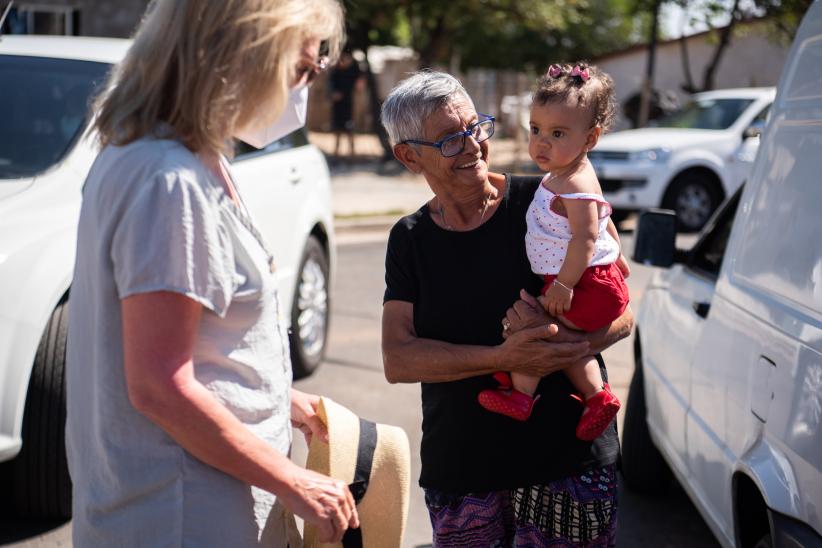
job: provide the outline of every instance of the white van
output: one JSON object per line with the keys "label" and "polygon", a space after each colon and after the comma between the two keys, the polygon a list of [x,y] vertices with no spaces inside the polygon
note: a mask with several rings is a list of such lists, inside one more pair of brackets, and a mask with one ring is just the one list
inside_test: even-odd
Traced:
{"label": "white van", "polygon": [[822,546],[822,269],[822,3],[816,1],[805,15],[784,70],[749,181],[713,216],[690,252],[674,250],[675,217],[672,212],[650,212],[640,219],[634,260],[666,268],[655,272],[637,312],[635,346],[636,367],[626,407],[623,447],[623,473],[627,487],[644,492],[662,492],[672,475],[679,480],[723,547]]}

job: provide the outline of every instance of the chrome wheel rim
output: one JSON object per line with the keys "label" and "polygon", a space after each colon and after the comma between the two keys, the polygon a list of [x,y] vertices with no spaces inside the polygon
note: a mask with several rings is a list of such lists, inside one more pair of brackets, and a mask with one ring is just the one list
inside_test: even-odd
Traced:
{"label": "chrome wheel rim", "polygon": [[314,359],[321,353],[325,343],[328,306],[327,280],[320,264],[314,258],[310,258],[306,261],[301,273],[297,299],[298,314],[297,321],[297,329],[304,355],[310,360]]}
{"label": "chrome wheel rim", "polygon": [[691,228],[698,228],[704,225],[712,211],[712,201],[710,193],[704,186],[696,184],[684,186],[677,198],[676,205],[677,215],[683,224]]}

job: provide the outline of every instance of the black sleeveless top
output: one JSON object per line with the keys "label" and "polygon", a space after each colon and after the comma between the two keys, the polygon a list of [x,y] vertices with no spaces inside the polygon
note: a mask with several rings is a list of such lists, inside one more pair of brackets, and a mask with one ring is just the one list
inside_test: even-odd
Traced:
{"label": "black sleeveless top", "polygon": [[[543,284],[540,277],[532,273],[525,249],[526,211],[540,182],[540,177],[506,176],[506,187],[502,202],[491,218],[475,230],[467,232],[448,231],[436,225],[430,217],[427,205],[398,221],[389,234],[386,262],[386,289],[384,301],[403,300],[414,305],[413,321],[417,336],[459,344],[496,345],[502,343],[500,322],[507,309],[517,300],[521,287],[537,296]],[[620,453],[615,422],[594,443],[584,442],[575,437],[575,429],[583,407],[569,395],[575,390],[562,372],[543,377],[538,389],[541,398],[527,423],[483,410],[476,400],[480,390],[497,386],[489,374],[453,382],[422,383],[423,425],[421,486],[458,494],[517,488],[555,480],[616,462]],[[598,357],[603,377],[607,379],[603,361]]]}

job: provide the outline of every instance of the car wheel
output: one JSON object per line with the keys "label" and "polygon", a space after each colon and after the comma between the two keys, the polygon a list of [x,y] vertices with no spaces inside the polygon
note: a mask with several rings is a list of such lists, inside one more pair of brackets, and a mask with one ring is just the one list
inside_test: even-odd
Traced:
{"label": "car wheel", "polygon": [[324,356],[327,344],[330,305],[329,284],[329,262],[324,248],[316,237],[310,236],[307,241],[301,262],[291,310],[291,324],[290,343],[293,374],[295,378],[302,378],[312,374],[317,368]]}
{"label": "car wheel", "polygon": [[38,347],[26,397],[22,433],[23,443],[21,451],[11,463],[13,507],[19,514],[35,517],[67,519],[71,517],[72,487],[67,465],[65,443],[66,403],[65,377],[66,344],[68,317],[68,301],[63,301],[53,312]]}
{"label": "car wheel", "polygon": [[663,207],[674,210],[677,215],[678,229],[683,232],[696,232],[704,226],[721,202],[721,193],[716,182],[701,172],[689,172],[681,175],[673,181],[664,201]]}
{"label": "car wheel", "polygon": [[637,362],[634,374],[630,385],[623,428],[622,453],[622,473],[627,487],[634,491],[649,494],[662,494],[668,489],[672,476],[671,470],[658,450],[654,445],[646,422],[647,412],[645,399],[643,373],[638,354]]}

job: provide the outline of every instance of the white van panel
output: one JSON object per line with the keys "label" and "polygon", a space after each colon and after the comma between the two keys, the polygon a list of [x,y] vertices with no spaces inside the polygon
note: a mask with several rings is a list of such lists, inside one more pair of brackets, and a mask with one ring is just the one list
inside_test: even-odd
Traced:
{"label": "white van panel", "polygon": [[[822,534],[822,363],[822,100],[822,17],[818,17],[809,37],[800,41],[782,80],[789,84],[780,88],[750,181],[744,193],[727,252],[728,259],[718,282],[704,347],[716,353],[717,367],[727,367],[725,404],[727,421],[725,441],[728,457],[738,459],[737,467],[754,473],[769,507],[805,522]],[[730,481],[730,477],[714,478],[718,481]],[[810,10],[820,10],[819,3]]]}

